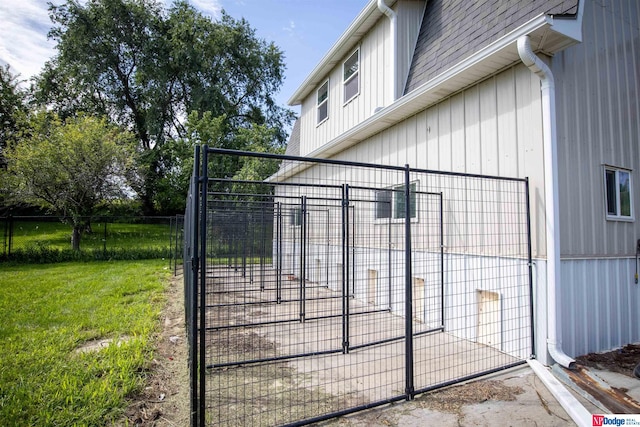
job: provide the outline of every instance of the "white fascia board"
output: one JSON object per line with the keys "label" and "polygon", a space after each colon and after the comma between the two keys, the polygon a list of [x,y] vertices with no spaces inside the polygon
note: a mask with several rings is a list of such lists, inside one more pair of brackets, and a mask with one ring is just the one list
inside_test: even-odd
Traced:
{"label": "white fascia board", "polygon": [[[312,158],[328,158],[433,105],[454,93],[482,79],[481,75],[488,76],[511,64],[520,60],[517,51],[516,43],[520,36],[538,34],[533,38],[543,42],[547,38],[549,30],[576,41],[576,26],[581,29],[582,20],[580,15],[573,26],[569,19],[554,19],[549,15],[541,14],[472,55],[379,111],[367,119],[315,150],[304,156]],[[310,167],[310,163],[296,163],[281,169],[266,181],[278,182],[286,179]],[[544,46],[536,46],[533,42],[534,48],[541,48]],[[570,34],[563,34],[564,29]]]}

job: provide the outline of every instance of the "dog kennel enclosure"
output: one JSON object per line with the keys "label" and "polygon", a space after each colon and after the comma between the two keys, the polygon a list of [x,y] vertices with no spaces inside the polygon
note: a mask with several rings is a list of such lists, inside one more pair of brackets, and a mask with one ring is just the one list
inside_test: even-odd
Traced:
{"label": "dog kennel enclosure", "polygon": [[[185,298],[189,343],[192,425],[302,425],[401,400],[410,400],[421,393],[521,364],[535,353],[528,180],[423,170],[392,166],[206,148],[196,149],[194,168],[185,216],[184,264]],[[273,171],[268,179],[254,179],[247,171]],[[243,174],[228,176],[228,165],[245,166]]]}

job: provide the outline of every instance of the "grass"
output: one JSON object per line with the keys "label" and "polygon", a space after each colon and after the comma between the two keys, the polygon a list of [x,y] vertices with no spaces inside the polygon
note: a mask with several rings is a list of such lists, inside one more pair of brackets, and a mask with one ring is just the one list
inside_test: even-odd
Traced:
{"label": "grass", "polygon": [[[92,233],[83,233],[80,246],[82,250],[103,250],[106,242],[106,250],[148,249],[167,249],[170,245],[170,224],[140,224],[118,223],[106,223],[106,235],[104,222],[97,222],[92,224]],[[13,236],[12,249],[16,250],[34,248],[44,248],[62,250],[71,249],[71,226],[60,222],[42,221],[15,221],[13,225]]]}
{"label": "grass", "polygon": [[[0,357],[0,425],[31,426],[110,425],[122,416],[127,397],[142,387],[154,347],[153,339],[164,297],[163,292],[168,272],[163,261],[154,260],[55,264],[43,265],[0,265]],[[93,340],[106,339],[122,340],[119,345],[111,345],[98,351],[78,352],[82,345]]]}

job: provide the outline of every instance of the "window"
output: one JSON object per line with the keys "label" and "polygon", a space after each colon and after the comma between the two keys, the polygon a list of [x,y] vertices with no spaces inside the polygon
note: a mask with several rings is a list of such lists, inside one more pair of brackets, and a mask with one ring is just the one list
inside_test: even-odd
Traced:
{"label": "window", "polygon": [[301,226],[302,224],[302,209],[299,208],[295,208],[291,210],[290,225],[293,226]]}
{"label": "window", "polygon": [[344,97],[344,103],[346,103],[359,94],[359,48],[343,63],[343,75]]}
{"label": "window", "polygon": [[376,191],[375,196],[375,219],[382,219],[391,217],[391,211],[392,191],[387,189],[386,189],[382,190]]}
{"label": "window", "polygon": [[328,89],[329,81],[327,81],[317,90],[317,124],[324,122],[328,117]]}
{"label": "window", "polygon": [[604,173],[605,185],[605,198],[607,219],[613,219],[628,220],[633,219],[632,194],[632,189],[631,172],[627,170],[609,167],[605,167]]}
{"label": "window", "polygon": [[[401,185],[394,188],[394,201],[393,218],[397,219],[401,219],[405,217],[406,202],[405,191],[405,186]],[[410,184],[410,198],[411,202],[409,208],[410,218],[416,218],[416,196],[415,198],[417,184],[415,182]]]}
{"label": "window", "polygon": [[[398,185],[389,189],[379,190],[375,192],[375,219],[389,219],[391,218],[400,220],[405,218],[405,208],[406,204],[405,189],[405,185]],[[416,195],[417,181],[410,184],[411,203],[409,207],[410,211],[410,218],[417,218],[417,200]]]}

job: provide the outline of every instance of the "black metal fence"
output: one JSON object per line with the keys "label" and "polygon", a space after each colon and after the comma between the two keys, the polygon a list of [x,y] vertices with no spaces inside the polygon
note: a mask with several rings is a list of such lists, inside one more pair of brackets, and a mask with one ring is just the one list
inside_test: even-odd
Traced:
{"label": "black metal fence", "polygon": [[[162,257],[169,257],[172,269],[176,270],[182,259],[181,251],[183,215],[171,217],[97,217],[85,219],[80,244],[81,251],[134,251],[147,250]],[[63,223],[62,218],[54,216],[0,216],[0,226],[2,230],[2,238],[0,252],[0,258],[19,258],[20,254],[41,250],[71,250],[71,240],[72,230],[70,225]]]}
{"label": "black metal fence", "polygon": [[[399,400],[412,399],[416,394],[520,364],[534,353],[533,336],[528,186],[527,180],[437,172],[400,167],[208,149],[198,150],[185,219],[185,302],[190,344],[192,425],[302,425]],[[264,182],[232,180],[215,167],[231,159],[282,163],[278,172]]]}

